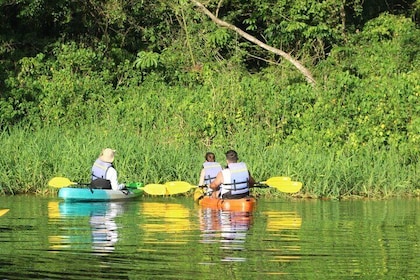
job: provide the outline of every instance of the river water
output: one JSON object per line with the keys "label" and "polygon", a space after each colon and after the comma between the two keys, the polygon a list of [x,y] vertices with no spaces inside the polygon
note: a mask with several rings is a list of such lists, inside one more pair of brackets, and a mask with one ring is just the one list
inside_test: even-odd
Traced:
{"label": "river water", "polygon": [[11,209],[0,217],[0,279],[263,279],[420,279],[420,199],[394,199],[375,201],[361,201],[281,200],[259,199],[254,213],[227,212],[203,209],[193,203],[191,197],[159,198],[146,197],[124,203],[65,203],[55,198],[28,196],[0,197],[0,209]]}

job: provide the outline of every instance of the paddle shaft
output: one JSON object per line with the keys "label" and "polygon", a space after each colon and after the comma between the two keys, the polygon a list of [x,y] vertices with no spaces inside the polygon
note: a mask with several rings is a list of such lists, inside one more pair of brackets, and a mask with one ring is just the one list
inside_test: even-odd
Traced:
{"label": "paddle shaft", "polygon": [[[296,186],[296,183],[302,184],[300,182],[296,182],[292,181],[290,177],[272,177],[264,181],[255,183],[254,187],[268,188],[269,187],[275,188],[282,192],[290,193],[297,192],[296,190],[298,189],[300,190],[299,186]],[[184,181],[172,181],[166,183],[162,186],[161,184],[160,187],[161,187],[160,194],[157,190],[158,195],[167,195],[185,193],[194,188],[202,188],[207,186],[196,186]],[[166,186],[166,191],[164,187],[164,186]]]}
{"label": "paddle shaft", "polygon": [[[73,182],[69,179],[64,177],[53,177],[48,183],[48,185],[52,187],[59,188],[68,187],[76,185],[81,186],[88,186],[92,193],[94,188],[91,187],[91,183],[87,183]],[[136,189],[143,186],[143,184],[141,183],[129,183],[131,184],[127,184],[126,188],[129,189]]]}

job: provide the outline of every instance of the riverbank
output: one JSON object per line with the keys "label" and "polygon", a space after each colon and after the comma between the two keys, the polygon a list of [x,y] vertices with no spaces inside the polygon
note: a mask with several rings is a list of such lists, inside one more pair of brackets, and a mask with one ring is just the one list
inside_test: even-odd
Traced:
{"label": "riverbank", "polygon": [[[143,133],[139,133],[129,129],[121,129],[118,134],[108,133],[118,127],[87,126],[76,128],[50,127],[39,130],[25,128],[3,131],[0,135],[3,151],[0,166],[0,195],[31,193],[45,195],[57,191],[47,186],[47,181],[56,176],[66,177],[73,181],[85,182],[89,180],[91,165],[103,147],[111,147],[117,150],[115,165],[119,172],[120,182],[163,183],[169,181],[180,180],[196,184],[205,152],[210,150],[216,153],[217,160],[223,163],[224,152],[231,148],[237,149],[241,160],[247,163],[254,177],[259,181],[264,181],[273,176],[290,176],[293,180],[304,182],[301,193],[287,197],[303,199],[311,198],[324,199],[372,198],[377,199],[399,196],[419,196],[418,163],[411,150],[402,146],[395,148],[382,148],[364,147],[354,150],[348,150],[333,148],[328,150],[296,144],[268,144],[256,134],[238,135],[236,142],[223,146],[218,145],[208,146],[201,143],[189,142],[187,137],[176,139],[168,137],[165,133],[152,131]],[[258,189],[254,191],[257,196],[275,197],[286,197],[272,189]]]}

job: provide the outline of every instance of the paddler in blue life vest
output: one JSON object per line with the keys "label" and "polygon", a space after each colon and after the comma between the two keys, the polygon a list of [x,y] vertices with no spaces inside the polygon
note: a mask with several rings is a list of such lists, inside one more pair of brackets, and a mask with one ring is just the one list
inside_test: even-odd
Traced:
{"label": "paddler in blue life vest", "polygon": [[120,190],[125,189],[125,184],[118,184],[118,177],[117,172],[112,163],[113,163],[115,156],[115,150],[108,148],[104,148],[98,158],[94,163],[92,167],[92,176],[91,187],[98,189],[107,189]]}
{"label": "paddler in blue life vest", "polygon": [[255,182],[254,178],[251,175],[245,163],[243,162],[238,162],[238,157],[237,152],[233,150],[228,150],[226,154],[227,167],[218,173],[215,179],[209,186],[214,191],[212,195],[214,198],[235,199],[241,198],[249,196],[249,192],[250,188],[254,186]]}

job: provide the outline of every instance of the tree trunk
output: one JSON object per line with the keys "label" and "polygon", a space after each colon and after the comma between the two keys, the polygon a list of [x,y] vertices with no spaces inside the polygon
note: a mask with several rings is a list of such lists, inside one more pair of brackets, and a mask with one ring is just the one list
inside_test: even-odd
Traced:
{"label": "tree trunk", "polygon": [[291,63],[304,75],[306,79],[310,84],[315,85],[316,83],[309,69],[304,66],[297,60],[291,56],[287,53],[279,49],[270,46],[266,44],[249,34],[235,26],[224,21],[220,19],[211,13],[203,4],[196,0],[190,0],[198,7],[217,24],[220,26],[225,27],[229,29],[234,31],[247,40],[269,51],[279,55],[284,58]]}

